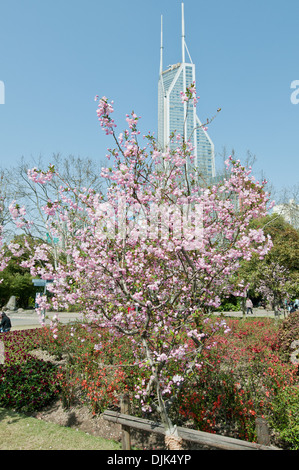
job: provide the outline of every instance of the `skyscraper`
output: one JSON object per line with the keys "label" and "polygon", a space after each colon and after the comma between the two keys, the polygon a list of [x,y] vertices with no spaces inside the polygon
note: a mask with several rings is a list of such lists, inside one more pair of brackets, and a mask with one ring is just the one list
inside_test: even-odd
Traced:
{"label": "skyscraper", "polygon": [[[186,103],[182,103],[180,92],[185,91],[192,82],[196,82],[195,71],[195,67],[190,56],[185,40],[184,4],[182,2],[182,58],[181,62],[170,66],[163,72],[163,39],[162,16],[161,19],[161,38],[160,61],[160,69],[158,87],[158,142],[160,149],[165,150],[172,147],[168,139],[172,133],[179,134],[185,137],[185,140],[190,140],[194,148],[194,164],[205,178],[209,179],[215,176],[214,146],[212,141],[207,133],[203,128],[201,123],[197,115],[195,106],[188,104],[188,113]],[[190,62],[186,62],[185,57],[187,51]]]}

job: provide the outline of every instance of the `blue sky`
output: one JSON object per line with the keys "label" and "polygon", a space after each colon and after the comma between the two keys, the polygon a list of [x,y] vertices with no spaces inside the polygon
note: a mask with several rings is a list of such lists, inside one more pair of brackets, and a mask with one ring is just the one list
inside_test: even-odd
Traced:
{"label": "blue sky", "polygon": [[[5,104],[0,104],[0,167],[5,168],[17,165],[22,156],[27,160],[41,156],[50,162],[52,154],[59,152],[64,156],[71,154],[96,160],[101,168],[108,147],[112,146],[112,140],[104,134],[97,121],[95,95],[106,96],[114,100],[119,132],[125,128],[125,114],[133,110],[142,117],[142,131],[157,131],[157,86],[159,69],[160,19],[162,13],[164,26],[164,66],[181,61],[181,0],[115,0],[110,2],[101,0],[0,0],[0,80],[5,86]],[[222,163],[223,148],[229,155],[233,148],[237,156],[244,161],[248,150],[257,157],[253,169],[258,178],[262,172],[277,190],[295,185],[299,180],[299,106],[291,103],[291,82],[299,79],[298,55],[299,33],[298,23],[299,11],[299,0],[245,0],[185,0],[186,43],[196,67],[197,87],[199,96],[198,115],[202,121],[214,115],[218,107],[223,108],[209,128],[209,134],[215,145],[217,167]]]}

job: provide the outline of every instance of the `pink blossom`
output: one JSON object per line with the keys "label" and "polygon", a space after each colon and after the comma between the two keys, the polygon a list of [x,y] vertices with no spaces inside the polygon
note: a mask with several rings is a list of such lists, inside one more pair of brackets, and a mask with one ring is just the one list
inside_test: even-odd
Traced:
{"label": "pink blossom", "polygon": [[97,111],[98,118],[100,122],[101,126],[105,130],[106,134],[113,134],[113,128],[116,127],[114,121],[110,116],[113,112],[114,111],[113,106],[113,101],[109,104],[106,97],[102,97],[99,101],[99,103]]}
{"label": "pink blossom", "polygon": [[37,168],[29,169],[27,172],[28,178],[37,183],[44,184],[48,182],[53,178],[54,172],[54,167],[50,165],[49,170],[46,172],[40,171],[42,170],[37,170]]}

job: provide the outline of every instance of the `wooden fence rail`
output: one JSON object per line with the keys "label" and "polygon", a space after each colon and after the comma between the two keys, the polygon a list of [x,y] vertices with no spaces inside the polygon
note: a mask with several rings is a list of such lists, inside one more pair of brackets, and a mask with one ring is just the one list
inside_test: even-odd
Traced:
{"label": "wooden fence rail", "polygon": [[[223,450],[279,450],[278,448],[257,443],[253,443],[241,440],[220,435],[203,432],[182,427],[177,427],[178,435],[184,440],[194,442],[198,444],[207,446]],[[130,428],[134,428],[143,431],[165,435],[165,430],[162,424],[153,421],[132,416],[128,414],[107,410],[102,415],[103,418],[109,421],[120,424],[122,427],[122,444],[123,450],[130,450],[131,446],[130,433]]]}

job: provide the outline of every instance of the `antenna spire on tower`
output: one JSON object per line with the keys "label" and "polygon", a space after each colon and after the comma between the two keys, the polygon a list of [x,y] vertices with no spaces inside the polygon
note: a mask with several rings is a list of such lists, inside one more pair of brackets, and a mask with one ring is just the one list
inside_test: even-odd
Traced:
{"label": "antenna spire on tower", "polygon": [[185,63],[185,29],[184,12],[184,3],[181,4],[182,10],[182,63]]}
{"label": "antenna spire on tower", "polygon": [[161,14],[161,35],[160,52],[160,76],[162,75],[163,69],[163,17]]}

